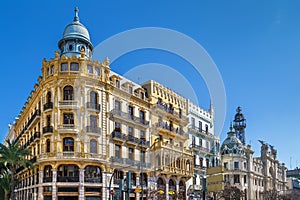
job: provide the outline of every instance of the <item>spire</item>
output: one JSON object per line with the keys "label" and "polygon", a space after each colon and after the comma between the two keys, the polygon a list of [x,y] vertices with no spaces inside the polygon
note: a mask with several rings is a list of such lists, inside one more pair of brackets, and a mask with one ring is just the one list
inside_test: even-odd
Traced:
{"label": "spire", "polygon": [[75,6],[74,13],[75,11],[74,22],[79,21],[78,13],[79,11],[78,7],[76,7]]}
{"label": "spire", "polygon": [[233,129],[232,122],[230,122],[230,131],[231,133]]}

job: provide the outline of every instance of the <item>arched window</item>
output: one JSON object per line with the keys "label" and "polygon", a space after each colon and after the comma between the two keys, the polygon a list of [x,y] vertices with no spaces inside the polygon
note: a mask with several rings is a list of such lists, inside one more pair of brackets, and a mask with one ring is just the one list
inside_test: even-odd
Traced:
{"label": "arched window", "polygon": [[97,153],[97,141],[95,139],[91,139],[93,140],[90,140],[90,153]]}
{"label": "arched window", "polygon": [[102,172],[100,167],[94,166],[87,166],[84,171],[85,176],[84,179],[85,182],[96,183],[102,183]]}
{"label": "arched window", "polygon": [[44,167],[43,177],[43,181],[44,183],[47,182],[52,182],[52,169],[51,165],[48,165]]}
{"label": "arched window", "polygon": [[180,168],[180,158],[177,158],[176,163],[176,167],[179,168]]}
{"label": "arched window", "polygon": [[74,139],[69,137],[65,138],[63,140],[63,150],[66,151],[72,151],[73,153],[74,149]]}
{"label": "arched window", "polygon": [[50,151],[50,139],[47,139],[46,142],[46,152],[49,153]]}
{"label": "arched window", "polygon": [[47,94],[47,96],[46,103],[50,103],[51,101],[51,93],[50,90]]}
{"label": "arched window", "polygon": [[73,87],[71,86],[65,86],[63,90],[63,100],[74,100],[74,94]]}

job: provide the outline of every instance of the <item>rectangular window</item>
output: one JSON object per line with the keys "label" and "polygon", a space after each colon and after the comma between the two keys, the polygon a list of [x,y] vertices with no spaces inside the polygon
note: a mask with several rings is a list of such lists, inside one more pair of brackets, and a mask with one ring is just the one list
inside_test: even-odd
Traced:
{"label": "rectangular window", "polygon": [[234,175],[234,184],[239,183],[240,183],[240,175]]}
{"label": "rectangular window", "polygon": [[140,130],[140,138],[146,139],[144,138],[146,138],[145,133],[143,130]]}
{"label": "rectangular window", "polygon": [[134,117],[133,118],[134,114],[134,111],[132,106],[128,106],[128,113],[130,118],[133,119]]}
{"label": "rectangular window", "polygon": [[247,177],[248,176],[244,175],[244,184],[248,183],[247,182]]}
{"label": "rectangular window", "polygon": [[68,63],[62,63],[61,66],[61,71],[68,71]]}
{"label": "rectangular window", "polygon": [[202,123],[203,122],[199,121],[199,127],[198,127],[200,132],[202,132]]}
{"label": "rectangular window", "polygon": [[120,101],[115,100],[115,106],[114,107],[116,111],[120,111],[121,109]]}
{"label": "rectangular window", "polygon": [[97,67],[95,67],[95,74],[96,76],[100,76],[100,69]]}
{"label": "rectangular window", "polygon": [[115,145],[115,157],[121,158],[121,146],[119,145]]}
{"label": "rectangular window", "polygon": [[142,150],[141,151],[141,162],[145,163],[146,161],[146,152]]}
{"label": "rectangular window", "polygon": [[142,91],[140,94],[140,98],[143,99],[144,99],[144,93]]}
{"label": "rectangular window", "polygon": [[191,125],[194,130],[195,127],[195,118],[192,117],[191,120]]}
{"label": "rectangular window", "polygon": [[225,162],[224,165],[224,169],[228,169],[228,162]]}
{"label": "rectangular window", "polygon": [[129,148],[128,151],[128,157],[129,159],[134,160],[134,149],[133,148]]}
{"label": "rectangular window", "polygon": [[128,130],[128,135],[134,136],[132,135],[134,135],[133,132],[133,127],[130,127],[129,125]]}
{"label": "rectangular window", "polygon": [[97,116],[93,115],[91,115],[90,118],[90,125],[92,128],[96,128],[97,126]]}
{"label": "rectangular window", "polygon": [[192,145],[194,146],[196,144],[195,141],[195,136],[192,136]]}
{"label": "rectangular window", "polygon": [[121,132],[121,126],[119,122],[115,122],[115,131]]}
{"label": "rectangular window", "polygon": [[239,169],[239,162],[234,162],[234,169]]}
{"label": "rectangular window", "polygon": [[73,71],[79,71],[79,64],[77,63],[71,63],[70,70]]}
{"label": "rectangular window", "polygon": [[133,90],[132,86],[129,86],[128,90],[130,94],[132,94]]}
{"label": "rectangular window", "polygon": [[120,81],[118,80],[115,81],[115,86],[118,88],[120,88]]}
{"label": "rectangular window", "polygon": [[141,124],[142,123],[146,122],[145,121],[145,112],[144,111],[140,111],[139,114]]}
{"label": "rectangular window", "polygon": [[224,178],[225,178],[225,182],[228,183],[230,183],[229,175],[227,173]]}
{"label": "rectangular window", "polygon": [[87,67],[87,71],[89,74],[93,74],[93,67],[89,65]]}
{"label": "rectangular window", "polygon": [[64,124],[74,124],[74,115],[71,113],[66,113],[62,116],[64,116]]}
{"label": "rectangular window", "polygon": [[206,123],[205,128],[205,133],[208,134],[208,125]]}

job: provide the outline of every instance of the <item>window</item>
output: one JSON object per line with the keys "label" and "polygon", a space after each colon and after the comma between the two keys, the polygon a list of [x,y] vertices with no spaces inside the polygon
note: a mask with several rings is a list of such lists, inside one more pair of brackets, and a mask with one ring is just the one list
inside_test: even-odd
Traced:
{"label": "window", "polygon": [[120,111],[121,109],[120,101],[115,100],[115,104],[114,107],[116,111]]}
{"label": "window", "polygon": [[95,74],[96,76],[100,76],[100,69],[97,67],[95,67]]}
{"label": "window", "polygon": [[129,148],[128,151],[128,157],[129,159],[134,160],[134,149],[133,148]]}
{"label": "window", "polygon": [[195,143],[195,136],[192,136],[192,144],[194,147]]}
{"label": "window", "polygon": [[143,130],[140,130],[140,138],[146,139],[144,138],[146,138],[145,133]]}
{"label": "window", "polygon": [[141,151],[141,162],[145,163],[146,161],[146,152],[142,150]]}
{"label": "window", "polygon": [[140,98],[143,99],[144,99],[144,93],[142,91],[140,94]]}
{"label": "window", "polygon": [[191,121],[192,128],[195,128],[195,117],[194,119],[192,116]]}
{"label": "window", "polygon": [[61,71],[68,71],[68,63],[62,63],[61,66]]}
{"label": "window", "polygon": [[96,128],[97,126],[97,116],[93,115],[91,115],[90,118],[90,125],[92,128]]}
{"label": "window", "polygon": [[129,86],[128,89],[129,93],[132,94],[133,90],[132,86]]}
{"label": "window", "polygon": [[117,131],[121,132],[121,126],[119,122],[115,122],[115,131]]}
{"label": "window", "polygon": [[133,131],[133,127],[130,127],[129,125],[128,130],[128,135],[134,136],[132,135],[134,135]]}
{"label": "window", "polygon": [[234,162],[234,169],[239,169],[239,162]]}
{"label": "window", "polygon": [[73,71],[79,71],[79,64],[77,63],[71,63],[70,70]]}
{"label": "window", "polygon": [[73,113],[66,113],[62,116],[64,116],[64,124],[74,124],[74,118]]}
{"label": "window", "polygon": [[245,161],[244,163],[244,169],[246,170],[247,169],[247,165]]}
{"label": "window", "polygon": [[90,101],[92,105],[93,103],[93,105],[98,103],[98,96],[96,92],[92,91],[91,93],[90,91]]}
{"label": "window", "polygon": [[240,183],[240,176],[238,175],[234,175],[234,184],[239,183]]}
{"label": "window", "polygon": [[133,119],[134,117],[133,118],[134,114],[134,111],[132,106],[128,106],[128,113],[130,118]]}
{"label": "window", "polygon": [[71,86],[65,86],[63,90],[63,96],[64,94],[63,99],[64,100],[73,100],[74,99],[73,92],[74,94],[73,89],[73,87]]}
{"label": "window", "polygon": [[199,139],[199,146],[202,147],[202,139]]}
{"label": "window", "polygon": [[200,132],[202,132],[202,123],[203,122],[199,121],[199,127],[198,127]]}
{"label": "window", "polygon": [[51,123],[51,116],[49,115],[47,115],[47,117],[46,121],[47,127],[50,127]]}
{"label": "window", "polygon": [[244,175],[244,184],[248,183],[247,182],[247,175]]}
{"label": "window", "polygon": [[115,145],[115,157],[121,158],[121,146],[119,145]]}
{"label": "window", "polygon": [[63,149],[65,151],[74,151],[74,142],[73,138],[64,138],[63,141],[63,146],[64,144]]}
{"label": "window", "polygon": [[139,113],[140,121],[142,123],[146,122],[145,121],[145,112],[141,110]]}
{"label": "window", "polygon": [[51,74],[54,74],[54,65],[52,65],[51,68]]}
{"label": "window", "polygon": [[226,183],[230,183],[229,175],[227,173],[224,178]]}
{"label": "window", "polygon": [[47,139],[46,142],[46,152],[49,153],[50,151],[50,139]]}
{"label": "window", "polygon": [[115,86],[118,88],[120,88],[120,81],[118,80],[115,81]]}
{"label": "window", "polygon": [[93,138],[90,142],[90,153],[97,153],[97,141],[94,139]]}
{"label": "window", "polygon": [[51,92],[49,92],[48,91],[47,96],[46,102],[49,103],[51,102]]}
{"label": "window", "polygon": [[176,167],[179,168],[180,168],[180,158],[177,158],[176,163]]}
{"label": "window", "polygon": [[89,74],[93,74],[93,67],[89,65],[87,65],[87,71]]}
{"label": "window", "polygon": [[224,165],[224,169],[228,169],[228,162],[225,162]]}
{"label": "window", "polygon": [[209,125],[205,124],[205,133],[208,134],[208,126]]}

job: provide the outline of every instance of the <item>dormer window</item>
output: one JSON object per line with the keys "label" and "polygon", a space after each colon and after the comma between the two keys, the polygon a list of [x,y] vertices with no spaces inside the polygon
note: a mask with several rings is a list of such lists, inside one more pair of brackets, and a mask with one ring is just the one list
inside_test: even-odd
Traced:
{"label": "dormer window", "polygon": [[133,90],[132,86],[129,86],[128,89],[129,93],[132,94]]}
{"label": "dormer window", "polygon": [[77,63],[71,63],[70,70],[73,71],[79,71],[79,64]]}
{"label": "dormer window", "polygon": [[62,63],[61,66],[61,71],[68,71],[68,63]]}
{"label": "dormer window", "polygon": [[117,80],[115,82],[116,87],[119,88],[120,88],[120,82],[121,81]]}
{"label": "dormer window", "polygon": [[143,99],[144,99],[144,93],[142,91],[140,94],[140,98]]}

